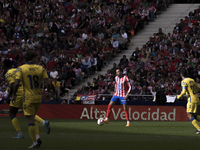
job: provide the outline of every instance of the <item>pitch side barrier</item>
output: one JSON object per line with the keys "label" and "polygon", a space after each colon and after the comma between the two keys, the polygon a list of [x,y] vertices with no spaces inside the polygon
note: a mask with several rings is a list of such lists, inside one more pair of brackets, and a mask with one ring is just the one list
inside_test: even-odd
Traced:
{"label": "pitch side barrier", "polygon": [[[185,96],[179,100],[176,99],[176,95],[167,95],[166,98],[157,98],[157,101],[155,95],[145,95],[133,94],[129,94],[129,98],[127,100],[127,104],[130,105],[163,105],[172,106],[170,105],[179,106],[185,106],[187,102],[187,96]],[[107,105],[111,99],[113,95],[109,94],[102,94],[92,95],[78,94],[76,95],[71,95],[71,98],[67,100],[68,104],[90,104],[103,105]],[[167,101],[163,103],[159,103],[160,99],[161,100]],[[95,97],[93,99],[89,98],[91,97]],[[116,104],[120,104],[118,101]]]}
{"label": "pitch side barrier", "polygon": [[[85,100],[80,99],[75,101],[76,100],[70,100],[76,104],[42,104],[40,107],[38,114],[40,116],[43,118],[52,119],[93,119],[95,120],[101,117],[105,118],[106,115],[107,105],[105,105],[109,103],[109,99],[108,101],[104,100],[86,100],[86,99],[88,95],[84,95]],[[183,101],[185,105],[173,105],[175,104],[180,102],[181,101],[176,101],[173,103],[167,103],[164,105],[157,105],[155,101],[128,100],[128,108],[129,120],[158,121],[189,121],[186,114],[186,108],[185,110],[186,101]],[[111,112],[110,119],[113,120],[126,120],[125,114],[121,105],[116,105],[112,107]],[[0,104],[0,116],[9,117],[9,105],[7,104]],[[140,97],[145,96],[151,96],[152,98],[152,95],[129,95],[132,96],[136,96]],[[17,114],[17,116],[23,116],[22,110],[20,108],[20,114]],[[92,104],[87,103],[92,101],[94,101],[96,105]],[[109,96],[113,96],[109,94],[107,95],[103,94],[102,96]],[[82,102],[82,104],[78,104],[75,102]],[[134,103],[134,105],[130,105],[130,103]],[[155,105],[150,105],[150,103],[152,103]],[[100,103],[98,105],[98,102],[102,102]],[[54,101],[56,100],[52,100],[50,101]],[[104,105],[101,103],[104,103],[105,101]],[[86,103],[83,102],[88,102]]]}
{"label": "pitch side barrier", "polygon": [[[96,120],[101,117],[105,119],[106,115],[107,105],[74,105],[54,104],[42,104],[37,114],[38,115],[43,118],[48,119],[77,119]],[[136,120],[149,121],[189,121],[186,114],[185,109],[184,107],[180,106],[152,106],[144,105],[146,106],[138,105],[129,105],[127,109],[129,116],[129,120],[132,121]],[[126,120],[126,117],[122,106],[118,105],[116,105],[111,108],[110,120]],[[0,116],[3,117],[9,117],[9,105],[7,104],[1,104],[0,107]],[[23,114],[17,114],[17,116],[23,116]]]}

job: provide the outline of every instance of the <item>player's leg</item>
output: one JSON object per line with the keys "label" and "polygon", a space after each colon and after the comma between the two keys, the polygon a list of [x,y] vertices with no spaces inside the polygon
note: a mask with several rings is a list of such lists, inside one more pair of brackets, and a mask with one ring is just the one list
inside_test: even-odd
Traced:
{"label": "player's leg", "polygon": [[[200,121],[200,115],[195,114],[194,117],[196,120]],[[196,102],[199,103],[199,100]]]}
{"label": "player's leg", "polygon": [[18,96],[17,95],[16,100],[13,104],[11,101],[10,106],[10,110],[9,115],[11,119],[12,123],[14,127],[17,132],[18,135],[12,138],[24,138],[24,137],[21,130],[18,119],[16,116],[17,113],[20,107],[22,107],[22,96]]}
{"label": "player's leg", "polygon": [[48,134],[50,133],[50,124],[48,120],[46,120],[46,121],[42,119],[42,118],[37,115],[35,115],[35,120],[40,123],[43,124],[44,128],[45,127],[47,135]]}
{"label": "player's leg", "polygon": [[123,106],[123,107],[125,114],[127,122],[127,123],[126,127],[130,126],[129,118],[127,110],[127,103],[125,99],[123,98],[125,97],[120,97],[119,100],[120,98],[120,102]]}
{"label": "player's leg", "polygon": [[199,121],[200,121],[200,115],[196,115],[195,113],[194,118]]}
{"label": "player's leg", "polygon": [[114,105],[118,98],[117,96],[113,96],[109,104],[108,105],[106,116],[106,119],[105,117],[104,121],[107,125],[109,121],[109,118],[112,106]]}
{"label": "player's leg", "polygon": [[39,147],[37,141],[36,136],[36,132],[35,119],[35,115],[26,115],[26,116],[28,123],[28,128],[29,134],[33,142],[33,146],[32,144],[29,148],[35,148]]}
{"label": "player's leg", "polygon": [[41,145],[42,141],[41,141],[39,133],[39,128],[38,123],[35,119],[35,123],[34,121],[35,125],[36,135],[36,138],[38,145]]}
{"label": "player's leg", "polygon": [[187,115],[194,127],[197,129],[196,134],[200,134],[200,126],[199,126],[197,121],[194,116],[194,114],[188,113],[187,114]]}
{"label": "player's leg", "polygon": [[127,108],[127,104],[123,104],[123,107],[125,114],[127,122],[127,123],[126,127],[130,126],[129,116],[128,115]]}
{"label": "player's leg", "polygon": [[200,134],[200,127],[197,122],[197,121],[194,116],[195,112],[196,113],[198,105],[198,103],[192,103],[190,100],[187,104],[187,116],[190,120],[194,127],[197,129],[196,134]]}
{"label": "player's leg", "polygon": [[25,117],[26,116],[28,123],[28,128],[29,134],[33,142],[33,144],[28,148],[39,148],[41,143],[38,143],[36,136],[36,133],[39,132],[38,128],[38,124],[35,125],[35,115],[37,112],[39,108],[39,106],[37,104],[33,103],[24,103],[23,107],[24,113]]}
{"label": "player's leg", "polygon": [[14,138],[24,138],[24,137],[21,130],[18,119],[16,116],[17,112],[18,112],[19,108],[11,106],[10,105],[9,112],[9,116],[11,120],[13,126],[17,132],[17,136],[13,137]]}

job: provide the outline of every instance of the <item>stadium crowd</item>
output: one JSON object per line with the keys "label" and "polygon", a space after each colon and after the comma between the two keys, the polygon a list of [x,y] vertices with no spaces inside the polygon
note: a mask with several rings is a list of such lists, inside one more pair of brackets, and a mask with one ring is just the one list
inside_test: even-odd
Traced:
{"label": "stadium crowd", "polygon": [[[106,0],[82,0],[78,1],[74,0],[0,0],[0,39],[1,76],[3,76],[3,72],[2,61],[7,58],[11,60],[14,68],[25,63],[24,56],[27,50],[32,50],[37,51],[40,55],[40,65],[43,65],[47,70],[49,75],[52,79],[52,90],[56,95],[56,99],[60,97],[60,89],[63,95],[65,87],[71,87],[89,77],[89,74],[94,73],[101,70],[104,65],[108,65],[110,59],[118,53],[127,48],[131,37],[144,27],[144,25],[153,20],[161,10],[165,10],[169,5],[168,1],[162,0]],[[1,87],[3,91],[7,86],[2,77]]]}
{"label": "stadium crowd", "polygon": [[[115,72],[118,67],[123,68],[123,73],[129,77],[132,87],[131,94],[143,95],[155,95],[156,90],[163,90],[165,95],[175,95],[180,94],[181,90],[181,80],[179,72],[181,68],[187,68],[189,77],[193,78],[198,84],[200,87],[200,23],[200,7],[193,12],[190,12],[188,16],[186,16],[184,20],[180,18],[180,22],[176,24],[174,28],[173,33],[163,33],[161,28],[158,29],[158,32],[149,37],[149,41],[140,48],[136,47],[135,51],[132,54],[131,58],[129,59],[124,55],[120,61],[118,65],[114,63],[112,69],[107,70],[107,74],[103,75],[99,75],[97,79],[95,78],[93,79],[93,83],[88,83],[88,85],[78,89],[76,94],[84,93],[89,94],[113,94],[114,88],[114,80]],[[148,101],[153,100],[153,96],[152,97],[142,96],[130,96],[129,99],[132,100],[139,100],[137,99]],[[110,99],[110,96],[98,96],[97,99]]]}

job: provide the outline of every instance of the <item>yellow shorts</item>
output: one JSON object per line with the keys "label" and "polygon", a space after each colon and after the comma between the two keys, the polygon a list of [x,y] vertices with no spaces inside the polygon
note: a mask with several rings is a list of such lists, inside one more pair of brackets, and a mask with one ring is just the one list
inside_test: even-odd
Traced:
{"label": "yellow shorts", "polygon": [[24,102],[23,104],[23,108],[24,114],[25,116],[36,115],[38,111],[41,104],[41,102],[39,103],[28,103]]}
{"label": "yellow shorts", "polygon": [[186,112],[189,113],[196,113],[197,112],[198,104],[199,103],[195,103],[188,101],[187,105],[187,109]]}
{"label": "yellow shorts", "polygon": [[10,106],[13,107],[19,108],[22,107],[23,101],[23,96],[16,96],[16,99],[14,103],[13,104],[10,100]]}

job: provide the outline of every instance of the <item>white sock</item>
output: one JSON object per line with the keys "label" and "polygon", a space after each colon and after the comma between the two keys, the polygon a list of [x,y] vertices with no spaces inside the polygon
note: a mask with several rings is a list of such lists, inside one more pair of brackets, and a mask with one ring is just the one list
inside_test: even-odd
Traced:
{"label": "white sock", "polygon": [[42,124],[45,125],[45,121],[43,121]]}
{"label": "white sock", "polygon": [[109,120],[107,117],[106,120]]}
{"label": "white sock", "polygon": [[200,131],[200,129],[197,130]]}
{"label": "white sock", "polygon": [[127,124],[131,122],[127,121]]}
{"label": "white sock", "polygon": [[20,129],[19,131],[17,131],[18,136],[19,135],[22,135],[22,133]]}
{"label": "white sock", "polygon": [[36,138],[37,140],[41,137],[40,136],[39,134],[36,134]]}
{"label": "white sock", "polygon": [[34,146],[37,145],[37,141],[33,141],[33,144]]}

